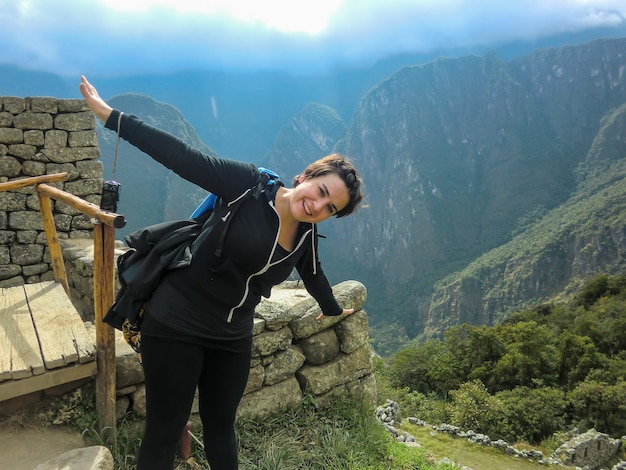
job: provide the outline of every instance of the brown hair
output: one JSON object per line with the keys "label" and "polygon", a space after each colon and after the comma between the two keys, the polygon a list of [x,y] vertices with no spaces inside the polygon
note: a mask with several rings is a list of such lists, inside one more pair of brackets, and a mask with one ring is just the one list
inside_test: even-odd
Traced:
{"label": "brown hair", "polygon": [[362,182],[356,169],[347,157],[337,153],[333,153],[322,158],[308,165],[302,173],[294,177],[293,184],[294,187],[298,185],[300,176],[304,175],[305,178],[313,178],[328,174],[333,173],[339,176],[345,184],[348,190],[349,198],[349,203],[334,215],[339,218],[350,214],[355,211],[362,200],[361,186]]}

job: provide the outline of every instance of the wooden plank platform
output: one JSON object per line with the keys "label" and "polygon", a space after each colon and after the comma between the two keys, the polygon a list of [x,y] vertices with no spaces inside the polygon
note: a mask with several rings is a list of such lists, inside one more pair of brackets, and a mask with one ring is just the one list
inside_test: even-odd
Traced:
{"label": "wooden plank platform", "polygon": [[34,284],[0,289],[0,401],[92,376],[96,370],[96,353],[95,338],[90,337],[80,316],[66,294],[61,284],[51,281]]}

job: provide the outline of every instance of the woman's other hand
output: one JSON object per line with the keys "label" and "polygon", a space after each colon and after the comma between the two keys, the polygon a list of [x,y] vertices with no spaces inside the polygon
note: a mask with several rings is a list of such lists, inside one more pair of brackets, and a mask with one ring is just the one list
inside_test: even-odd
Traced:
{"label": "woman's other hand", "polygon": [[85,76],[81,76],[81,82],[79,86],[79,90],[86,101],[91,110],[101,121],[106,122],[112,111],[112,109],[99,95],[95,87],[89,83]]}
{"label": "woman's other hand", "polygon": [[[353,313],[354,313],[355,310],[352,308],[350,309],[343,309],[342,314],[343,315],[349,315]],[[316,317],[316,320],[321,320],[325,318],[327,318],[327,316],[323,314],[321,314]]]}

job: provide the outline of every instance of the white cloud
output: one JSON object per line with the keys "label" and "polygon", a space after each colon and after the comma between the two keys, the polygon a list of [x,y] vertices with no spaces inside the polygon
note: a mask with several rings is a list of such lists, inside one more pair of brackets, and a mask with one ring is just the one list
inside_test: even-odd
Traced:
{"label": "white cloud", "polygon": [[268,0],[261,2],[257,0],[213,0],[200,2],[196,0],[136,0],[132,1],[124,0],[101,0],[102,4],[114,11],[148,14],[152,12],[170,13],[188,15],[199,15],[207,18],[224,16],[238,22],[263,25],[269,28],[284,32],[302,32],[312,34],[319,33],[325,28],[334,12],[340,7],[341,0],[296,1],[290,0]]}
{"label": "white cloud", "polygon": [[186,68],[276,68],[313,71],[340,64],[356,64],[375,61],[392,53],[426,53],[442,50],[494,47],[503,43],[521,40],[531,41],[556,33],[576,32],[603,27],[626,26],[626,3],[622,0],[529,0],[522,2],[507,2],[500,0],[299,0],[120,0],[0,0],[0,62],[69,75],[80,73],[133,73],[143,71],[171,71]]}

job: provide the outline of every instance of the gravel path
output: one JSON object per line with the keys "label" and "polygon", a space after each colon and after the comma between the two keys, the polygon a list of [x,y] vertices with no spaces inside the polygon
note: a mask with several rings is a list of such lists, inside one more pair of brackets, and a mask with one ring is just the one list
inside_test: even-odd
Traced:
{"label": "gravel path", "polygon": [[33,470],[36,466],[69,450],[87,446],[78,433],[73,434],[68,432],[54,429],[16,429],[11,426],[0,426],[0,468],[4,470]]}

